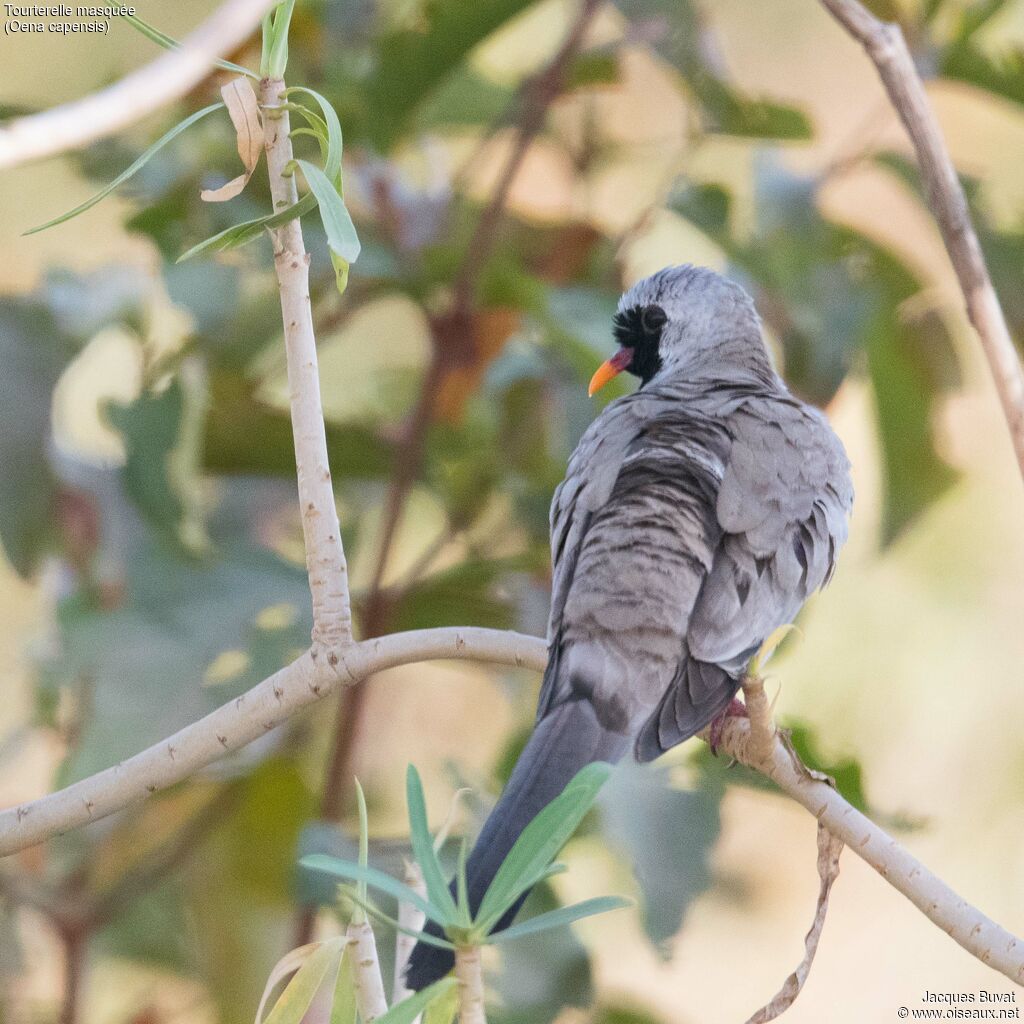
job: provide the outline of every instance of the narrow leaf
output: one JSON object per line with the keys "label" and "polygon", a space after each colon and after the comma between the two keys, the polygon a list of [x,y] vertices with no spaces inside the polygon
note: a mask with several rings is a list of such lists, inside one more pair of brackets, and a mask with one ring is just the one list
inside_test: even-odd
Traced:
{"label": "narrow leaf", "polygon": [[457,910],[434,849],[428,826],[422,784],[416,768],[410,764],[407,770],[407,799],[410,828],[410,838],[415,858],[421,868],[430,901],[440,909],[445,919],[439,922],[443,925],[456,922],[458,918]]}
{"label": "narrow leaf", "polygon": [[544,913],[489,936],[487,941],[491,944],[514,940],[524,936],[567,925],[578,920],[632,905],[631,901],[622,897],[608,896],[591,899],[571,906]]}
{"label": "narrow leaf", "polygon": [[200,110],[177,124],[142,154],[122,173],[100,191],[80,205],[56,218],[26,231],[22,234],[29,235],[42,231],[71,219],[90,209],[138,172],[160,149],[196,122],[214,111],[222,108],[225,104],[218,102]]}
{"label": "narrow leaf", "polygon": [[361,249],[361,245],[354,224],[342,198],[328,176],[319,168],[305,160],[298,160],[297,163],[302,170],[311,191],[316,197],[330,248],[337,255],[351,264],[357,259]]}
{"label": "narrow leaf", "polygon": [[300,859],[300,866],[356,882],[364,881],[369,885],[398,899],[414,905],[428,917],[440,924],[444,924],[443,915],[429,901],[424,899],[408,886],[387,874],[372,867],[366,867],[322,854],[314,854]]}
{"label": "narrow leaf", "polygon": [[580,771],[557,797],[534,818],[519,837],[492,881],[481,903],[475,924],[486,931],[492,927],[518,896],[534,885],[575,830],[593,803],[600,789],[611,773],[613,767],[603,762],[594,762]]}
{"label": "narrow leaf", "polygon": [[456,874],[457,884],[457,905],[460,917],[460,923],[467,928],[471,923],[471,914],[468,891],[468,883],[466,870],[467,852],[467,843],[464,836],[460,844],[459,855]]}
{"label": "narrow leaf", "polygon": [[[368,868],[368,820],[367,809],[364,792],[359,781],[355,778],[355,785],[358,805],[359,825],[359,866],[364,870]],[[367,883],[364,879],[358,883],[358,897],[365,903],[367,899]]]}
{"label": "narrow leaf", "polygon": [[275,214],[268,215],[235,225],[197,244],[178,257],[176,262],[181,263],[198,255],[223,251],[245,245],[261,236],[264,231],[280,226],[311,211],[316,205],[316,197],[311,193],[307,193],[294,204]]}
{"label": "narrow leaf", "polygon": [[260,116],[258,100],[251,84],[243,78],[236,78],[225,84],[220,91],[236,133],[237,150],[244,167],[244,173],[215,190],[206,189],[201,191],[200,198],[207,202],[223,202],[234,198],[243,191],[256,167],[264,146],[264,132]]}
{"label": "narrow leaf", "polygon": [[[329,180],[341,191],[340,182],[343,148],[343,138],[341,126],[336,112],[333,107],[322,95],[306,87],[296,86],[288,89],[287,93],[299,92],[311,96],[319,105],[323,114],[322,123],[327,136],[328,152],[325,161],[324,172]],[[313,112],[303,108],[299,108],[312,124]]]}
{"label": "narrow leaf", "polygon": [[339,964],[334,990],[331,1009],[330,1024],[357,1024],[357,1008],[355,988],[352,972],[352,963],[351,956],[343,954]]}
{"label": "narrow leaf", "polygon": [[[163,48],[170,50],[176,50],[181,48],[181,43],[160,30],[149,24],[136,15],[127,15],[123,18],[141,34]],[[249,69],[229,61],[214,58],[213,64],[221,69],[243,75],[259,82],[259,76]]]}
{"label": "narrow leaf", "polygon": [[320,943],[314,942],[293,949],[284,955],[272,969],[267,979],[255,1017],[256,1024],[260,1024],[267,1001],[279,983],[285,978],[299,970],[302,966],[320,947]]}
{"label": "narrow leaf", "polygon": [[341,959],[347,941],[342,937],[323,942],[319,947],[305,962],[289,983],[263,1024],[301,1024],[304,1017],[317,992],[331,968]]}
{"label": "narrow leaf", "polygon": [[400,933],[411,937],[437,948],[453,951],[456,947],[453,942],[438,937],[416,928],[405,925],[381,910],[369,900],[361,901],[357,892],[346,887],[345,892],[348,898],[379,923],[387,926]]}
{"label": "narrow leaf", "polygon": [[284,0],[274,10],[272,18],[271,38],[268,62],[268,74],[275,78],[282,78],[287,68],[289,51],[288,46],[288,38],[291,19],[295,4],[295,0]]}
{"label": "narrow leaf", "polygon": [[394,1006],[381,1017],[376,1018],[375,1024],[411,1024],[433,1002],[445,996],[457,984],[456,979],[451,977],[442,979]]}
{"label": "narrow leaf", "polygon": [[453,1024],[458,1008],[459,995],[457,986],[452,986],[428,1006],[423,1015],[423,1024]]}

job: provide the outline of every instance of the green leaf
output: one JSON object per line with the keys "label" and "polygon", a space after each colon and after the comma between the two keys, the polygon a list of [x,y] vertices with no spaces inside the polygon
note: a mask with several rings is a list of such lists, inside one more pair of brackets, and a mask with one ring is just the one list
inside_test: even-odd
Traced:
{"label": "green leaf", "polygon": [[[295,479],[294,442],[288,412],[259,401],[256,383],[240,372],[224,370],[214,372],[210,382],[211,400],[206,420],[203,459],[204,466],[208,471],[221,474],[244,475],[252,474],[280,476]],[[338,424],[327,423],[328,454],[334,479],[339,482],[350,478],[383,479],[390,473],[393,460],[393,447],[373,430],[355,423]],[[259,437],[259,445],[252,444],[255,437]]]}
{"label": "green leaf", "polygon": [[[368,866],[368,820],[365,796],[361,785],[356,777],[354,781],[357,795],[359,826],[359,867],[365,870]],[[367,899],[367,884],[365,879],[358,883],[357,893],[361,901],[365,903]]]}
{"label": "green leaf", "polygon": [[262,235],[264,231],[278,227],[311,211],[316,207],[316,197],[310,191],[294,204],[279,212],[237,224],[197,244],[178,257],[177,262],[181,263],[198,255],[224,251],[246,245]]}
{"label": "green leaf", "polygon": [[721,803],[724,787],[703,779],[696,789],[682,789],[673,785],[669,771],[648,766],[628,765],[619,770],[601,795],[600,831],[607,846],[620,852],[633,868],[642,896],[642,921],[647,936],[660,953],[667,954],[669,941],[678,933],[693,902],[708,889],[713,881],[711,855],[721,831]]}
{"label": "green leaf", "polygon": [[400,923],[394,918],[381,910],[369,900],[364,901],[360,900],[358,893],[347,889],[346,896],[376,921],[396,931],[414,938],[423,943],[442,949],[453,951],[456,947],[452,942],[430,934],[424,931],[408,927]]}
{"label": "green leaf", "polygon": [[457,886],[457,905],[461,926],[469,927],[471,923],[471,914],[468,891],[468,884],[466,871],[467,851],[467,842],[464,836],[460,843],[456,874]]}
{"label": "green leaf", "polygon": [[551,929],[564,926],[584,918],[631,906],[633,902],[622,897],[608,896],[595,898],[545,913],[511,926],[503,931],[491,933],[487,941],[491,944],[499,944]]}
{"label": "green leaf", "polygon": [[382,152],[391,147],[430,96],[462,63],[476,45],[522,11],[533,4],[535,0],[477,0],[473,2],[439,3],[423,7],[422,25],[397,30],[383,36],[378,43],[378,63],[367,85],[367,104],[373,115],[365,127],[372,140]]}
{"label": "green leaf", "polygon": [[615,0],[615,4],[630,21],[644,29],[645,34],[652,39],[652,48],[679,71],[698,102],[707,131],[757,138],[805,140],[813,136],[811,124],[805,115],[797,109],[765,100],[747,97],[725,80],[708,60],[704,43],[706,28],[702,23],[702,16],[692,0]]}
{"label": "green leaf", "polygon": [[307,960],[292,978],[262,1024],[301,1024],[320,987],[332,968],[337,969],[344,956],[346,939],[342,937],[324,942]]}
{"label": "green leaf", "polygon": [[269,48],[264,72],[266,76],[274,78],[283,78],[287,68],[289,51],[288,46],[288,38],[291,18],[295,5],[295,0],[283,0],[272,12],[269,35],[270,39]]}
{"label": "green leaf", "polygon": [[[561,1011],[568,1006],[587,1008],[593,1006],[594,996],[591,963],[588,951],[574,930],[543,932],[501,945],[501,971],[496,974],[495,983],[502,1011],[499,1021],[520,1024],[549,1024],[562,1016]],[[529,919],[560,907],[549,885],[541,884],[531,890],[520,916]]]}
{"label": "green leaf", "polygon": [[[325,160],[324,173],[341,193],[341,174],[343,151],[343,138],[341,126],[336,112],[331,104],[319,93],[306,87],[296,86],[287,90],[288,95],[297,92],[309,95],[317,101],[323,113],[322,121],[326,135],[327,149]],[[307,117],[312,113],[304,110]]]}
{"label": "green leaf", "polygon": [[50,313],[25,300],[9,299],[0,306],[0,360],[4,369],[0,376],[0,483],[0,539],[9,562],[20,576],[27,579],[36,570],[52,529],[56,483],[47,454],[50,425],[52,393],[63,370],[76,351],[60,334]]}
{"label": "green leaf", "polygon": [[617,53],[606,49],[592,51],[578,55],[569,67],[567,75],[567,87],[572,88],[582,88],[594,85],[616,84],[620,79],[619,57]]}
{"label": "green leaf", "polygon": [[544,874],[550,863],[574,832],[593,803],[601,788],[612,772],[611,765],[596,761],[582,769],[556,798],[533,819],[520,836],[499,869],[484,896],[474,923],[476,927],[488,932],[521,894],[533,886]]}
{"label": "green leaf", "polygon": [[179,443],[184,407],[184,392],[180,378],[175,378],[163,392],[158,394],[147,392],[129,404],[111,404],[106,407],[106,416],[112,427],[122,435],[126,453],[126,461],[123,470],[126,491],[150,522],[169,537],[177,538],[185,510],[181,494],[172,481],[170,460]]}
{"label": "green leaf", "polygon": [[79,277],[65,271],[49,273],[43,285],[32,295],[0,298],[0,537],[0,543],[14,570],[26,578],[32,575],[49,543],[54,540],[58,532],[57,482],[49,461],[53,391],[63,372],[85,343],[107,324],[122,322],[134,327],[147,285],[133,272],[116,266]]}
{"label": "green leaf", "polygon": [[511,628],[514,623],[514,607],[508,596],[498,592],[499,585],[507,582],[510,573],[527,569],[529,564],[522,558],[487,560],[473,559],[427,576],[413,584],[406,590],[395,612],[394,628],[399,631],[446,625],[463,620],[472,621],[477,625],[500,629]]}
{"label": "green leaf", "polygon": [[[182,44],[145,21],[136,15],[125,15],[124,20],[144,36],[163,48],[170,50],[176,50],[181,48]],[[232,62],[220,59],[214,59],[212,63],[223,70],[234,72],[258,81],[260,76],[248,69]]]}
{"label": "green leaf", "polygon": [[1006,50],[994,56],[989,56],[974,42],[965,40],[951,45],[941,53],[938,68],[943,77],[967,83],[1009,100],[1019,105],[1024,105],[1024,49],[1018,47]]}
{"label": "green leaf", "polygon": [[356,882],[363,882],[403,902],[413,905],[431,919],[440,924],[446,923],[439,910],[408,886],[382,871],[371,867],[362,867],[357,864],[321,854],[314,854],[302,858],[299,862],[300,867],[324,873]]}
{"label": "green leaf", "polygon": [[420,867],[431,903],[441,911],[443,918],[438,922],[444,925],[456,923],[459,917],[456,905],[442,871],[429,830],[421,780],[415,766],[410,764],[407,769],[407,800],[411,843],[415,858]]}
{"label": "green leaf", "polygon": [[123,172],[104,188],[82,204],[54,219],[23,232],[24,236],[43,231],[71,219],[90,209],[139,171],[163,147],[192,125],[209,114],[225,106],[221,101],[200,110],[177,124],[148,149]]}
{"label": "green leaf", "polygon": [[330,1024],[357,1024],[357,1001],[350,957],[343,956],[339,963],[331,1007]]}
{"label": "green leaf", "polygon": [[335,272],[335,282],[337,290],[339,294],[344,294],[347,288],[349,277],[350,263],[332,249],[330,251],[330,259]]}
{"label": "green leaf", "polygon": [[453,1024],[458,1010],[459,995],[457,986],[451,986],[439,997],[431,1002],[424,1012],[423,1017],[423,1024]]}
{"label": "green leaf", "polygon": [[320,209],[321,217],[331,251],[350,264],[357,259],[361,248],[357,232],[343,199],[330,179],[321,169],[305,160],[298,160],[297,163],[302,170],[311,191],[316,197]]}
{"label": "green leaf", "polygon": [[445,997],[457,984],[456,978],[444,978],[394,1006],[382,1016],[376,1019],[375,1024],[411,1024],[432,1003]]}

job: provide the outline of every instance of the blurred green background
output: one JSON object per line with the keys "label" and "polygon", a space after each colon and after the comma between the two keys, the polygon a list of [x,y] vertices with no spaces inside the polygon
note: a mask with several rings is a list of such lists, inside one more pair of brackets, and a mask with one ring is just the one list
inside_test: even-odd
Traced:
{"label": "blurred green background", "polygon": [[[1003,423],[901,133],[868,62],[813,1],[609,0],[600,8],[527,150],[483,262],[466,264],[466,249],[538,94],[537,83],[580,10],[562,0],[299,0],[288,79],[321,90],[338,109],[346,135],[346,194],[365,246],[341,302],[315,218],[307,224],[332,464],[361,633],[468,623],[544,632],[548,596],[547,505],[576,439],[596,412],[585,381],[611,349],[610,317],[621,288],[670,262],[699,262],[730,272],[754,293],[780,364],[795,392],[826,407],[854,462],[858,504],[836,581],[802,616],[803,637],[772,663],[780,716],[806,752],[952,886],[1012,930],[1024,928],[1024,720],[1020,700],[1024,498]],[[25,239],[19,233],[85,199],[182,115],[211,101],[213,78],[174,110],[79,154],[8,172],[0,197],[0,687],[0,804],[26,800],[118,761],[241,692],[303,648],[309,629],[277,302],[267,244],[180,266],[175,256],[207,234],[268,209],[259,171],[245,194],[222,208],[199,203],[198,192],[238,173],[227,118],[211,117],[175,142],[113,199],[57,229]],[[375,863],[397,871],[404,851],[402,781],[408,760],[425,774],[433,823],[441,823],[457,786],[473,787],[462,829],[484,814],[532,718],[536,678],[458,663],[394,669],[142,807],[0,864],[0,1021],[194,1022],[251,1020],[269,966],[294,943],[334,925],[316,901],[332,897],[295,873],[299,850],[351,850],[353,772],[369,793]],[[800,957],[816,894],[814,819],[690,742],[652,771],[623,771],[566,857],[573,870],[535,898],[538,905],[616,891],[638,895],[638,909],[509,947],[494,977],[497,1022],[683,1024],[739,1021],[772,996]],[[872,2],[875,13],[902,21],[960,169],[1015,337],[1024,342],[1024,2]],[[882,1022],[929,991],[1011,991],[847,852],[811,980],[788,1021]],[[5,38],[4,113],[44,108],[92,91],[154,56],[151,45],[116,21],[108,36]],[[139,12],[179,38],[207,14],[210,5],[188,0]]]}

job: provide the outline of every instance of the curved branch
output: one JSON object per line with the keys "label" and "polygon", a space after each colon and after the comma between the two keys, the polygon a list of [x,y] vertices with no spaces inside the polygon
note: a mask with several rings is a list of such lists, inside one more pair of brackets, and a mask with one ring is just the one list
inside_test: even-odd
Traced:
{"label": "curved branch", "polygon": [[167,53],[108,87],[79,100],[39,113],[17,118],[0,127],[0,168],[13,167],[29,161],[79,148],[123,129],[184,95],[211,72],[214,60],[229,53],[248,39],[275,0],[229,0],[184,40],[181,48]]}
{"label": "curved branch", "polygon": [[830,13],[863,48],[874,64],[891,101],[913,143],[929,201],[964,297],[968,316],[976,331],[991,371],[1021,473],[1024,475],[1024,373],[994,288],[955,167],[943,139],[942,132],[900,28],[877,19],[857,0],[820,0]]}
{"label": "curved branch", "polygon": [[733,717],[726,720],[718,746],[721,751],[770,778],[780,789],[814,815],[819,823],[874,869],[933,922],[972,955],[1019,985],[1024,985],[1024,943],[967,902],[899,844],[897,840],[848,803],[821,773],[814,773],[804,765],[781,736],[769,734],[766,745],[764,732],[765,712],[751,720]]}
{"label": "curved branch", "polygon": [[[180,781],[287,721],[294,713],[332,693],[338,686],[351,684],[387,668],[430,660],[474,660],[544,671],[547,659],[547,644],[540,638],[491,629],[450,627],[393,634],[356,643],[318,657],[313,649],[251,690],[165,740],[115,766],[41,799],[0,812],[0,857],[116,812]],[[813,813],[817,820],[972,955],[1018,984],[1024,984],[1024,943],[968,903],[871,820],[851,806],[824,778],[808,770],[778,735],[766,746],[760,715],[755,717],[755,730],[747,718],[728,718],[718,741],[719,750],[774,780],[781,790]]]}
{"label": "curved branch", "polygon": [[440,659],[474,660],[543,670],[547,659],[546,642],[520,634],[480,628],[441,628],[395,634],[354,644],[318,656],[314,648],[239,697],[133,757],[55,793],[0,812],[0,857],[115,813],[185,779],[287,721],[293,714],[333,692],[339,686],[352,684],[374,673],[403,664]]}

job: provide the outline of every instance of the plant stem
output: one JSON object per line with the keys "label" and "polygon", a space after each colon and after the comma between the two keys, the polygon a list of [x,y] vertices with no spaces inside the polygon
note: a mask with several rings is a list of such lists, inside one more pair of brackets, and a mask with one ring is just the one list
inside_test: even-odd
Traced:
{"label": "plant stem", "polygon": [[360,920],[353,920],[347,929],[357,1004],[363,1024],[370,1024],[388,1010],[373,929],[363,915],[359,915]]}
{"label": "plant stem", "polygon": [[[300,506],[313,611],[313,656],[323,653],[332,665],[338,664],[338,647],[352,640],[347,570],[329,466],[309,290],[309,255],[306,251],[298,217],[273,232],[275,268],[279,285],[284,332]],[[291,168],[293,158],[289,119],[281,95],[286,86],[282,79],[266,78],[260,84],[260,98],[264,121],[269,178],[275,211],[297,202],[297,188]]]}
{"label": "plant stem", "polygon": [[455,973],[458,981],[459,1001],[459,1024],[486,1024],[483,977],[480,948],[476,946],[457,948],[455,954]]}
{"label": "plant stem", "polygon": [[[395,959],[392,1003],[396,1004],[413,993],[405,986],[404,973],[416,941],[411,935],[398,931],[395,940]],[[398,907],[398,922],[405,928],[415,931],[421,930],[425,923],[425,916],[421,910],[406,902],[399,902]],[[422,871],[415,861],[406,859],[404,866],[404,882],[418,894],[426,899],[427,893]]]}

